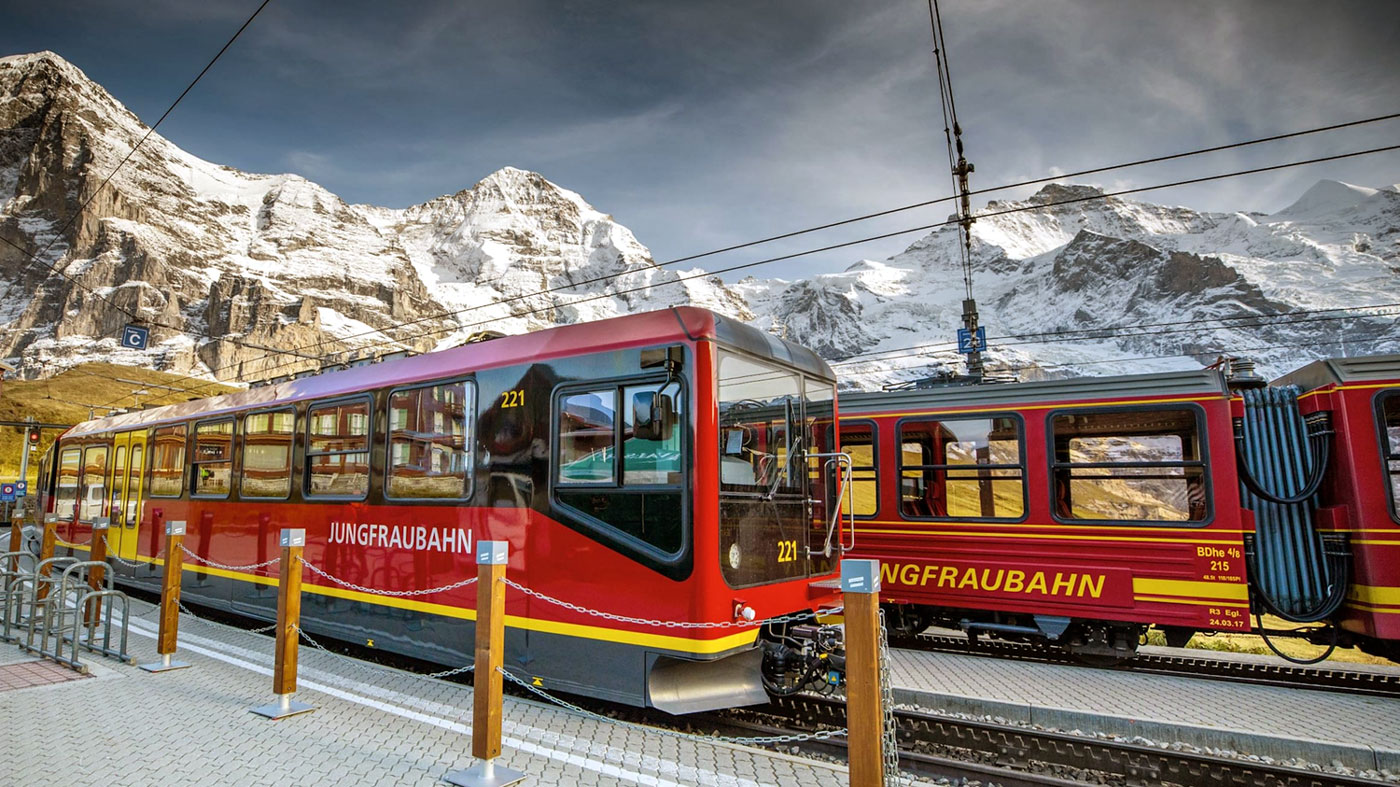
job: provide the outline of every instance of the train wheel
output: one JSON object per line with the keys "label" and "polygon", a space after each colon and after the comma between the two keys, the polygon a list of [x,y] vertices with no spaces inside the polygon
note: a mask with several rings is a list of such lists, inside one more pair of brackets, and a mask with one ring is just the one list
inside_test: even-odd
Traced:
{"label": "train wheel", "polygon": [[1065,648],[1075,660],[1088,666],[1101,667],[1111,667],[1116,666],[1134,657],[1142,634],[1142,627],[1116,625],[1093,621],[1077,624],[1062,640]]}
{"label": "train wheel", "polygon": [[1168,626],[1163,626],[1159,628],[1164,634],[1166,645],[1173,648],[1185,648],[1196,632],[1194,629],[1188,627]]}

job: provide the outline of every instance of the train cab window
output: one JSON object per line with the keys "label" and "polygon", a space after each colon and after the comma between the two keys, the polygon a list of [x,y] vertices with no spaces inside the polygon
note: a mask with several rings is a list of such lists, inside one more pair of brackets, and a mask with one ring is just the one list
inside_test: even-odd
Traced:
{"label": "train cab window", "polygon": [[81,450],[77,447],[64,449],[60,454],[56,488],[54,513],[62,519],[70,520],[76,515],[79,479],[81,474]]}
{"label": "train cab window", "polygon": [[370,404],[367,399],[308,407],[309,434],[306,454],[307,475],[306,490],[311,497],[362,498],[367,494],[369,483],[369,438]]}
{"label": "train cab window", "polygon": [[1384,454],[1385,469],[1389,485],[1392,517],[1400,521],[1400,391],[1392,391],[1384,394],[1379,398],[1378,405],[1379,422],[1383,433],[1382,449]]}
{"label": "train cab window", "polygon": [[83,452],[82,478],[79,487],[79,520],[84,521],[92,521],[95,517],[102,516],[105,508],[108,446],[87,446]]}
{"label": "train cab window", "polygon": [[267,412],[250,413],[243,417],[242,459],[240,485],[240,496],[244,498],[285,498],[290,495],[291,485],[292,451],[295,429],[295,410],[287,409]]}
{"label": "train cab window", "polygon": [[560,398],[557,417],[559,424],[560,445],[557,477],[558,483],[612,483],[616,476],[616,389],[606,389],[566,394]]}
{"label": "train cab window", "polygon": [[226,497],[231,489],[234,421],[230,420],[196,423],[192,460],[193,495],[207,497]]}
{"label": "train cab window", "polygon": [[391,394],[389,402],[389,460],[386,496],[397,499],[466,499],[470,494],[470,485],[473,473],[472,426],[474,414],[474,384],[462,381],[397,391]]}
{"label": "train cab window", "polygon": [[150,497],[178,497],[182,494],[185,463],[186,437],[186,427],[182,424],[173,426],[162,427],[155,429],[150,438],[151,451],[150,476],[147,491]]}
{"label": "train cab window", "polygon": [[867,517],[876,515],[878,508],[878,489],[875,450],[875,424],[868,422],[842,424],[840,435],[841,450],[849,455],[852,461],[851,495],[842,499],[842,514],[849,515],[854,510],[854,516]]}
{"label": "train cab window", "polygon": [[[670,556],[679,552],[682,545],[682,487],[684,480],[681,444],[685,424],[684,399],[678,386],[658,380],[640,384],[605,386],[563,392],[554,399],[558,446],[554,488],[557,501],[567,508]],[[652,420],[638,423],[639,411]]]}
{"label": "train cab window", "polygon": [[1203,522],[1207,519],[1206,468],[1201,451],[1201,426],[1195,409],[1175,408],[1062,413],[1052,416],[1054,513],[1061,520],[1098,521]]}
{"label": "train cab window", "polygon": [[898,426],[900,513],[906,519],[1020,519],[1025,512],[1022,422],[1012,415],[985,418],[907,419]]}

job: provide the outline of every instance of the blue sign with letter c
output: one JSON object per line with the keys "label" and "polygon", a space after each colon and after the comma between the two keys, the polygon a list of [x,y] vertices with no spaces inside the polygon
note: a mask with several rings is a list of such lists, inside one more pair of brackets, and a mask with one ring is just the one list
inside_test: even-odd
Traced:
{"label": "blue sign with letter c", "polygon": [[124,327],[121,339],[121,346],[126,348],[142,350],[147,348],[149,333],[149,329],[143,327],[130,325]]}

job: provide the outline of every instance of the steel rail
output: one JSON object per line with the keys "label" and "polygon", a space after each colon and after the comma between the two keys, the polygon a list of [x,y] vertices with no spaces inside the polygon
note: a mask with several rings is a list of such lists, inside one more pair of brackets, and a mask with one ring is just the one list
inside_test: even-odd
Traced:
{"label": "steel rail", "polygon": [[[896,708],[901,767],[941,776],[959,776],[1008,784],[1061,785],[1076,782],[1057,775],[1032,772],[1026,768],[1067,769],[1097,782],[1105,775],[1133,783],[1180,785],[1212,784],[1305,787],[1373,787],[1389,783],[1341,773],[1321,771],[1071,734]],[[786,722],[777,726],[788,731],[845,724],[845,707],[843,701],[809,696],[797,696],[774,701],[769,706],[729,713],[764,715]],[[995,769],[997,776],[988,775],[985,769]],[[984,773],[978,776],[968,772],[975,769]],[[752,723],[741,719],[732,723]]]}

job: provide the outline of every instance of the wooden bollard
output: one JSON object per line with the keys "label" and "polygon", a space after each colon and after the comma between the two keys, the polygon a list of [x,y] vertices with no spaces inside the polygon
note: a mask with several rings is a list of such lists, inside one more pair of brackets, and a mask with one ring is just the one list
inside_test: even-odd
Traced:
{"label": "wooden bollard", "polygon": [[[110,517],[98,517],[93,520],[89,561],[105,562],[107,558],[107,544],[106,535],[110,525]],[[103,589],[106,570],[104,566],[93,566],[88,574],[88,587],[95,592]],[[95,597],[84,611],[85,617],[84,622],[90,624],[100,619],[102,604],[102,597]]]}
{"label": "wooden bollard", "polygon": [[162,661],[140,666],[148,672],[162,672],[190,667],[189,663],[172,661],[172,656],[177,650],[183,550],[182,546],[186,523],[180,519],[166,522],[166,542],[157,645],[157,651]]}
{"label": "wooden bollard", "polygon": [[503,677],[500,670],[504,662],[504,580],[508,558],[508,541],[478,541],[476,553],[478,572],[476,605],[472,752],[477,761],[467,769],[450,772],[444,777],[449,783],[463,787],[500,787],[518,782],[526,778],[526,774],[493,763],[501,751]]}
{"label": "wooden bollard", "polygon": [[879,561],[844,559],[841,564],[841,583],[844,599],[849,782],[852,787],[877,787],[884,784],[884,720],[879,669],[879,596],[880,584]]}
{"label": "wooden bollard", "polygon": [[280,540],[282,553],[279,565],[278,599],[273,687],[278,702],[250,709],[254,713],[275,720],[312,711],[314,706],[290,699],[296,690],[302,575],[302,555],[305,544],[305,529],[282,529]]}
{"label": "wooden bollard", "polygon": [[40,546],[39,564],[44,566],[40,572],[41,577],[37,588],[39,600],[46,599],[48,594],[48,584],[45,580],[50,576],[51,566],[42,564],[54,556],[57,538],[57,516],[45,517]]}

